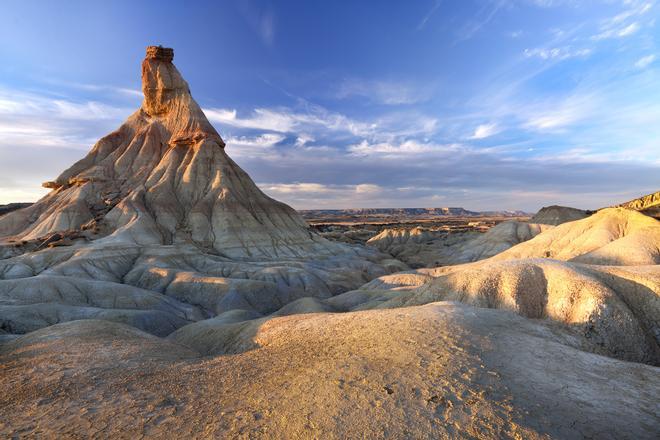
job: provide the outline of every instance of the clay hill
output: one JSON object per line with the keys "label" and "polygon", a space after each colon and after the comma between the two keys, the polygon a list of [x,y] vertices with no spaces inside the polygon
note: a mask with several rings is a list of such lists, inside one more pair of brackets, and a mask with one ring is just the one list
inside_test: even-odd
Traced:
{"label": "clay hill", "polygon": [[404,266],[387,255],[367,249],[331,242],[314,233],[292,208],[266,196],[224,150],[225,144],[192,97],[188,85],[172,62],[173,50],[150,46],[142,65],[143,105],[117,130],[97,141],[89,154],[46,185],[53,190],[35,204],[0,216],[0,327],[10,333],[24,333],[61,322],[87,318],[100,318],[129,324],[163,337],[181,325],[236,308],[267,314],[302,296],[327,297]]}
{"label": "clay hill", "polygon": [[[426,230],[384,231],[366,247],[329,241],[315,234],[292,209],[265,196],[225,153],[223,141],[204,116],[172,62],[172,50],[151,46],[143,63],[144,105],[117,131],[97,142],[90,154],[47,185],[53,191],[34,205],[0,216],[0,433],[5,437],[78,438],[82,437],[213,438],[358,438],[655,439],[660,431],[660,222],[641,210],[619,207],[589,213],[557,207],[544,208],[530,222],[507,221],[485,232],[444,236]],[[394,256],[427,266],[412,271]]]}
{"label": "clay hill", "polygon": [[105,236],[107,241],[136,243],[141,245],[189,243],[221,256],[238,258],[302,256],[306,251],[332,251],[328,243],[311,234],[302,220],[291,208],[266,196],[224,151],[224,142],[193,99],[188,86],[172,62],[174,52],[170,49],[151,47],[142,65],[143,104],[119,129],[98,141],[89,154],[44,186],[54,191],[31,207],[11,213],[0,221],[0,236],[10,236],[23,241],[34,241],[54,233],[63,233],[64,238],[78,236],[95,239]]}

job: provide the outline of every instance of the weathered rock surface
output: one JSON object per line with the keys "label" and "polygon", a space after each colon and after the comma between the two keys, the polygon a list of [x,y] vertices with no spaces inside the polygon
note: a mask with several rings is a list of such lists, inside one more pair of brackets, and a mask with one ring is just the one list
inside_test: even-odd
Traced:
{"label": "weathered rock surface", "polygon": [[385,277],[382,284],[373,281],[360,289],[334,297],[328,302],[339,310],[360,310],[378,308],[404,307],[439,301],[459,301],[479,307],[507,309],[531,319],[547,319],[564,324],[583,337],[585,342],[579,348],[626,360],[660,365],[660,327],[656,318],[660,315],[660,268],[656,266],[629,267],[623,268],[581,265],[549,260],[514,260],[503,262],[488,261],[462,266],[448,267],[425,278],[422,273],[414,283],[398,280],[396,275]]}
{"label": "weathered rock surface", "polygon": [[193,243],[202,248],[230,258],[299,257],[310,251],[332,253],[332,245],[309,231],[307,225],[293,209],[268,197],[259,190],[249,177],[225,154],[223,141],[192,97],[187,84],[163,49],[156,48],[149,51],[142,65],[142,88],[145,97],[142,106],[116,131],[101,139],[87,156],[62,173],[55,181],[54,190],[31,207],[10,213],[0,220],[0,236],[10,236],[19,240],[31,240],[56,232],[95,227],[107,241],[146,244]]}
{"label": "weathered rock surface", "polygon": [[116,131],[98,141],[89,154],[47,185],[54,190],[35,204],[0,217],[0,326],[11,333],[23,333],[64,321],[87,318],[101,318],[130,324],[157,335],[166,335],[182,325],[236,308],[267,315],[298,299],[311,296],[323,298],[354,288],[377,276],[407,268],[403,264],[378,251],[328,241],[312,231],[293,209],[266,196],[224,150],[225,144],[192,97],[188,85],[174,65],[172,49],[149,47],[142,65],[143,105]]}
{"label": "weathered rock surface", "polygon": [[202,358],[172,338],[166,341],[120,324],[97,321],[78,321],[54,326],[26,335],[5,345],[0,354],[0,431],[5,437],[32,432],[44,437],[79,437],[94,433],[104,437],[131,436],[191,438],[477,438],[650,439],[656,436],[659,422],[656,410],[660,379],[657,368],[615,360],[571,348],[576,336],[546,322],[525,319],[510,312],[475,308],[447,302],[415,307],[336,314],[294,315],[241,326],[219,338],[211,333],[195,342],[224,343],[218,349],[227,354]]}
{"label": "weathered rock surface", "polygon": [[584,219],[562,224],[508,250],[496,255],[496,259],[538,258],[542,257],[593,264],[616,265],[660,265],[660,222],[636,211],[623,208],[609,208],[600,211]]}
{"label": "weathered rock surface", "polygon": [[542,232],[553,227],[545,224],[538,224],[515,221],[506,221],[495,226],[482,234],[476,232],[454,233],[448,233],[441,231],[426,230],[422,228],[406,229],[387,229],[369,240],[367,244],[388,253],[414,267],[431,267],[435,266],[459,264],[481,260],[497,254],[517,244],[530,239]]}
{"label": "weathered rock surface", "polygon": [[616,206],[619,207],[636,210],[645,214],[653,217],[660,220],[660,191],[649,194]]}
{"label": "weathered rock surface", "polygon": [[[604,209],[591,216],[565,208],[549,207],[539,213],[537,223],[505,222],[483,234],[469,236],[422,230],[383,233],[367,247],[330,242],[315,234],[292,209],[265,196],[223,150],[224,142],[205,117],[173,63],[173,51],[151,46],[142,67],[144,103],[118,131],[100,140],[88,155],[47,185],[54,190],[36,204],[0,217],[0,435],[4,437],[349,438],[656,438],[660,428],[657,397],[660,391],[660,276],[660,222],[629,208]],[[465,264],[412,270],[380,249],[418,265]]]}
{"label": "weathered rock surface", "polygon": [[460,301],[480,307],[504,308],[533,319],[548,319],[565,324],[596,345],[586,344],[583,348],[623,359],[654,364],[660,364],[660,231],[660,222],[635,211],[622,208],[609,208],[584,219],[549,228],[532,239],[519,244],[488,259],[474,263],[392,274],[373,280],[360,288],[325,301],[339,311],[411,306],[441,300]]}

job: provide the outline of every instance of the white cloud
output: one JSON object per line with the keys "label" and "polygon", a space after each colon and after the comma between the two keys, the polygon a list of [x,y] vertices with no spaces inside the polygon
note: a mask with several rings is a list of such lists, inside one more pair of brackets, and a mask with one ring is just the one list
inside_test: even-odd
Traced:
{"label": "white cloud", "polygon": [[222,109],[203,109],[209,120],[227,125],[241,128],[263,130],[285,133],[291,133],[304,130],[310,127],[322,128],[332,131],[342,131],[357,135],[363,135],[375,129],[375,124],[368,124],[353,120],[343,115],[329,112],[319,107],[311,107],[308,113],[296,112],[287,108],[270,109],[262,108],[255,109],[250,116],[243,118],[239,117],[236,110]]}
{"label": "white cloud", "polygon": [[0,88],[0,115],[13,116],[28,116],[37,119],[42,117],[55,119],[78,120],[110,120],[128,116],[131,110],[116,107],[94,101],[86,101],[80,102],[54,98],[30,93],[16,92]]}
{"label": "white cloud", "polygon": [[521,109],[520,116],[524,118],[524,127],[530,129],[537,131],[554,131],[569,126],[587,118],[592,115],[598,104],[599,100],[598,96],[589,93],[577,94],[577,93],[562,99],[553,99]]}
{"label": "white cloud", "polygon": [[374,184],[360,184],[355,186],[355,192],[359,194],[371,194],[380,192],[383,189],[379,186]]}
{"label": "white cloud", "polygon": [[591,37],[595,41],[602,40],[614,38],[621,38],[629,36],[635,33],[640,29],[640,25],[636,21],[631,23],[618,26],[608,25],[603,27],[601,32]]}
{"label": "white cloud", "polygon": [[330,186],[317,183],[277,183],[263,184],[264,183],[257,185],[263,190],[269,193],[274,193],[287,194],[294,193],[298,194],[303,193],[326,193],[333,190]]}
{"label": "white cloud", "polygon": [[296,139],[295,144],[298,147],[302,147],[309,143],[310,142],[314,142],[315,140],[313,137],[305,133],[300,133]]}
{"label": "white cloud", "polygon": [[415,112],[392,113],[371,121],[361,121],[350,118],[342,114],[331,112],[322,107],[307,103],[303,111],[295,111],[289,108],[282,107],[275,109],[257,108],[248,117],[240,117],[236,110],[211,108],[203,110],[210,121],[237,128],[285,133],[294,133],[303,139],[307,136],[318,137],[322,135],[333,136],[340,134],[357,137],[383,140],[423,134],[432,134],[436,129],[438,120]]}
{"label": "white cloud", "polygon": [[101,128],[108,131],[133,112],[129,109],[116,107],[94,101],[74,101],[61,98],[52,98],[48,96],[10,90],[0,88],[0,146],[23,147],[21,146],[36,147],[90,148]]}
{"label": "white cloud", "polygon": [[565,114],[560,112],[556,112],[545,115],[536,117],[529,120],[527,126],[540,130],[556,129],[570,124],[576,121],[576,118],[571,114]]}
{"label": "white cloud", "polygon": [[654,19],[645,17],[650,10],[654,7],[654,0],[649,2],[633,0],[624,0],[623,5],[627,8],[615,16],[603,21],[600,26],[600,32],[590,38],[595,41],[616,38],[622,38],[627,37],[636,33],[641,29],[643,25],[652,23]]}
{"label": "white cloud", "polygon": [[635,63],[635,67],[640,68],[638,69],[643,69],[647,67],[655,61],[656,57],[655,55],[649,55],[641,58]]}
{"label": "white cloud", "polygon": [[562,60],[577,57],[585,57],[591,54],[591,49],[585,48],[575,50],[569,47],[557,47],[553,48],[546,48],[524,49],[524,55],[529,58],[536,57],[546,60],[553,59]]}
{"label": "white cloud", "polygon": [[488,124],[483,124],[478,126],[475,130],[473,134],[470,138],[473,139],[483,139],[495,135],[501,131],[497,124],[493,123]]}
{"label": "white cloud", "polygon": [[618,31],[615,35],[618,37],[624,37],[632,34],[638,31],[640,27],[638,23],[635,22]]}
{"label": "white cloud", "polygon": [[379,156],[383,157],[404,156],[413,156],[432,153],[439,154],[454,153],[460,151],[464,148],[459,144],[439,144],[414,140],[408,140],[398,143],[392,142],[370,143],[364,140],[359,143],[348,147],[348,151],[352,154],[359,156]]}
{"label": "white cloud", "polygon": [[264,155],[276,145],[284,140],[286,137],[280,134],[268,133],[267,133],[256,136],[240,136],[236,137],[230,136],[225,139],[228,152],[232,155],[237,157],[241,156]]}
{"label": "white cloud", "polygon": [[291,132],[298,122],[296,116],[284,112],[280,112],[262,108],[255,109],[250,117],[244,118],[238,118],[236,110],[210,108],[203,110],[209,120],[215,122],[236,127],[254,129],[275,131],[278,132]]}
{"label": "white cloud", "polygon": [[312,182],[297,182],[295,183],[261,183],[257,185],[269,195],[300,208],[312,209],[316,207],[351,207],[359,207],[373,203],[385,189],[379,185],[371,183],[364,183],[355,185],[345,184],[324,184]]}
{"label": "white cloud", "polygon": [[30,93],[0,87],[0,177],[0,204],[19,201],[34,201],[44,194],[45,190],[40,187],[41,182],[52,179],[64,169],[84,154],[102,136],[112,131],[128,116],[132,113],[131,109],[116,107],[95,101],[72,100],[61,96],[54,98],[46,94]]}

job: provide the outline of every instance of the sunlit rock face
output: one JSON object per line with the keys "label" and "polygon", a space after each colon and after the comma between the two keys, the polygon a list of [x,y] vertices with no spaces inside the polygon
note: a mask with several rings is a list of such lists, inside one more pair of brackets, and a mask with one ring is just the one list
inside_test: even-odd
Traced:
{"label": "sunlit rock face", "polygon": [[304,222],[293,209],[268,197],[259,190],[246,173],[231,160],[224,151],[225,144],[192,97],[188,85],[172,62],[173,49],[150,46],[142,65],[142,88],[144,95],[142,106],[116,131],[101,139],[88,155],[45,186],[55,189],[37,204],[0,220],[0,235],[12,235],[21,240],[31,240],[59,231],[90,229],[119,240],[144,244],[167,244],[187,242],[232,258],[300,256],[307,251],[331,251],[332,245],[309,232]]}
{"label": "sunlit rock face", "polygon": [[[162,336],[185,323],[237,308],[267,314],[303,296],[327,297],[406,265],[378,252],[331,242],[314,233],[292,208],[265,195],[242,169],[225,153],[223,140],[193,98],[188,85],[173,63],[174,50],[151,45],[142,64],[143,104],[117,130],[99,140],[87,155],[45,186],[53,190],[35,204],[0,217],[0,319],[11,332],[21,333],[62,321],[86,318],[101,318],[127,323]],[[123,298],[133,295],[145,300],[102,301],[98,298]],[[112,288],[117,284],[133,286],[131,291]],[[58,313],[55,308],[30,304],[58,304]]]}

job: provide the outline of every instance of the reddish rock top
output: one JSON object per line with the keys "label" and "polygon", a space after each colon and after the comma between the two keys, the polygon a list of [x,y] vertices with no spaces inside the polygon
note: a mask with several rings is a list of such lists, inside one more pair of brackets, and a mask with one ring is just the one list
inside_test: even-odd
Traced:
{"label": "reddish rock top", "polygon": [[167,62],[173,62],[174,52],[172,48],[167,48],[160,46],[148,46],[146,50],[146,59],[154,59]]}

